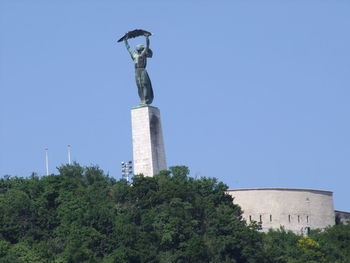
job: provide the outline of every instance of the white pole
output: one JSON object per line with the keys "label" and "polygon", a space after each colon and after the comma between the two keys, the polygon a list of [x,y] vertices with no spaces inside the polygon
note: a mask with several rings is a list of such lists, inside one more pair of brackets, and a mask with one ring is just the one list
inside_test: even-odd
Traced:
{"label": "white pole", "polygon": [[45,148],[45,152],[46,166],[46,175],[48,176],[49,175],[48,160],[48,148]]}
{"label": "white pole", "polygon": [[71,145],[68,145],[68,164],[71,165]]}

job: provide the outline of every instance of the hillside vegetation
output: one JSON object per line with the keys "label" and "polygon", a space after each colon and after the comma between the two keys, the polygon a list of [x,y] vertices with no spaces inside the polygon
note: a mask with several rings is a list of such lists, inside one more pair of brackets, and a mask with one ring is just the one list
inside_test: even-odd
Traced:
{"label": "hillside vegetation", "polygon": [[28,178],[22,178],[6,176],[0,179],[0,263],[51,263],[100,262],[105,263],[142,262],[194,262],[199,263],[258,262],[286,262],[290,263],[307,262],[350,262],[350,226],[335,226],[323,232],[313,232],[310,237],[302,237],[280,230],[265,234],[258,232],[259,224],[248,225],[241,217],[242,212],[239,206],[233,204],[232,198],[225,194],[227,186],[213,178],[193,179],[186,167],[173,167],[153,177],[134,176],[132,183],[111,178],[97,167],[85,167],[75,164],[58,167],[59,174],[39,177],[34,174]]}

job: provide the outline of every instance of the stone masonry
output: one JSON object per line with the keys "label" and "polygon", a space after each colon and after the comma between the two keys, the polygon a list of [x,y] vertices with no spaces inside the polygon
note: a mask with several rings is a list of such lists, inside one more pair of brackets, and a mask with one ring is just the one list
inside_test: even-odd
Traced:
{"label": "stone masonry", "polygon": [[160,112],[158,108],[151,106],[143,106],[141,107],[136,107],[131,110],[132,126],[133,159],[134,161],[134,174],[142,174],[145,176],[153,176],[163,170],[167,169],[163,137],[160,115]]}

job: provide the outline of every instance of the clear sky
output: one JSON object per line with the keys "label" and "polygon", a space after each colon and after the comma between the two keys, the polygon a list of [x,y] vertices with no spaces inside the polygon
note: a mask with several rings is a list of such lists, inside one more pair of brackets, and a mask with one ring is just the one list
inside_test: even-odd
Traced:
{"label": "clear sky", "polygon": [[[261,1],[112,1],[84,0],[78,1],[0,0],[0,175],[28,176],[33,172],[45,174],[45,147],[49,148],[50,173],[57,172],[56,167],[67,162],[67,144],[72,145],[72,159],[83,165],[96,164],[115,178],[121,178],[120,162],[132,159],[130,109],[139,103],[134,77],[133,64],[123,44],[116,42],[125,32],[137,28],[143,28],[154,33],[150,40],[154,56],[148,62],[148,71],[151,78],[155,94],[154,106],[160,107],[168,165],[188,165],[193,176],[216,176],[232,188],[279,187],[308,188],[334,191],[335,209],[350,211],[350,121],[350,1],[315,1],[311,0]],[[132,46],[144,41],[143,37],[131,41]]]}

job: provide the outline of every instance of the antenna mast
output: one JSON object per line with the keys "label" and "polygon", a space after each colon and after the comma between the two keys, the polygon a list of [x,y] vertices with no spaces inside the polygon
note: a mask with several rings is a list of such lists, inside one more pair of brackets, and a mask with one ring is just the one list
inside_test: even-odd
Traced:
{"label": "antenna mast", "polygon": [[68,147],[68,164],[71,165],[71,145],[66,146]]}
{"label": "antenna mast", "polygon": [[45,148],[45,154],[46,168],[46,175],[48,176],[49,175],[48,160],[48,148]]}

